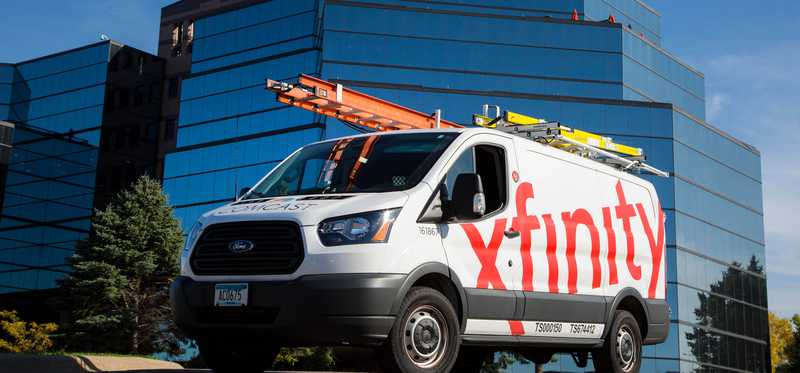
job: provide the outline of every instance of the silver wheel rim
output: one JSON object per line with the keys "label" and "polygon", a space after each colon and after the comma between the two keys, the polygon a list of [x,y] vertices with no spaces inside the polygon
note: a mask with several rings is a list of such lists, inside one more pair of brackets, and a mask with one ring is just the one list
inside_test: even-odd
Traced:
{"label": "silver wheel rim", "polygon": [[622,369],[623,371],[628,372],[632,371],[636,363],[638,356],[638,352],[632,330],[626,325],[622,325],[617,334],[616,353]]}
{"label": "silver wheel rim", "polygon": [[447,338],[448,330],[444,316],[434,307],[425,305],[417,308],[408,316],[405,323],[403,333],[403,345],[407,355],[414,364],[421,368],[429,368],[438,364],[442,359],[446,350],[448,342]]}

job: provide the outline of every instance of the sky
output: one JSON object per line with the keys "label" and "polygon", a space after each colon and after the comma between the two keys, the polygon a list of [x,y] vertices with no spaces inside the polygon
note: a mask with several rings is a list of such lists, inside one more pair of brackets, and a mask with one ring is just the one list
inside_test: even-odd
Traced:
{"label": "sky", "polygon": [[800,312],[800,228],[796,218],[800,203],[800,76],[800,34],[796,31],[800,18],[800,2],[771,0],[752,1],[740,0],[649,0],[650,4],[662,14],[662,45],[674,55],[705,74],[707,121],[749,144],[755,145],[761,152],[764,199],[769,308],[783,317]]}
{"label": "sky", "polygon": [[[800,2],[788,0],[648,0],[648,4],[661,13],[662,45],[672,54],[705,74],[707,114],[708,122],[761,150],[762,157],[768,280],[770,309],[782,316],[800,313],[800,263],[800,228],[795,217],[800,203],[800,97],[800,35],[797,31],[800,11]],[[99,41],[101,32],[113,39],[143,50],[156,52],[160,8],[174,0],[70,0],[0,1],[0,14],[4,15],[3,26],[0,30],[0,62],[17,62]]]}

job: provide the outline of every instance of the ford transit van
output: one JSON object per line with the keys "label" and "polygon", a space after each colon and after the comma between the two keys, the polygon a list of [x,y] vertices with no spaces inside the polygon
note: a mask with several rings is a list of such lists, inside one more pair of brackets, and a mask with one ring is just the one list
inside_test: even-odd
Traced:
{"label": "ford transit van", "polygon": [[377,132],[313,143],[298,149],[237,200],[202,215],[189,232],[181,258],[181,274],[171,286],[171,300],[178,326],[198,341],[202,358],[217,372],[259,372],[269,365],[280,347],[324,345],[376,347],[386,370],[408,372],[479,371],[479,358],[498,349],[517,351],[535,363],[547,363],[556,352],[571,352],[580,365],[589,362],[603,372],[636,372],[640,368],[643,345],[665,341],[670,317],[665,297],[665,219],[654,186],[644,178],[588,158],[496,129],[452,128]]}

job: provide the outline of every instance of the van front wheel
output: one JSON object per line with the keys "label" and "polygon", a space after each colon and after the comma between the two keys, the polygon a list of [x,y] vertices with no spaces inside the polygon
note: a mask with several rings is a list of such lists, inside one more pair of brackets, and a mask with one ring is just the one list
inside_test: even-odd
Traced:
{"label": "van front wheel", "polygon": [[452,368],[458,355],[459,345],[459,327],[456,313],[453,306],[446,297],[436,290],[425,287],[413,287],[408,293],[401,306],[398,317],[389,335],[388,341],[384,347],[384,369],[391,372],[420,373],[449,372]]}
{"label": "van front wheel", "polygon": [[642,341],[641,333],[637,321],[632,314],[624,310],[617,310],[604,345],[602,349],[597,350],[592,353],[593,360],[596,371],[601,372],[628,373],[638,372],[641,365]]}

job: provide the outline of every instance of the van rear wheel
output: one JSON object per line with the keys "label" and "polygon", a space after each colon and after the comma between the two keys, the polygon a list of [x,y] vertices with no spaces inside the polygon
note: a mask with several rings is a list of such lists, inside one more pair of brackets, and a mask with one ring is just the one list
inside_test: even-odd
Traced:
{"label": "van rear wheel", "polygon": [[384,349],[385,356],[383,360],[384,369],[389,372],[418,373],[430,373],[449,372],[452,368],[458,355],[459,345],[459,327],[456,313],[453,306],[445,296],[436,290],[425,287],[412,287],[401,305],[399,314],[391,331]]}
{"label": "van rear wheel", "polygon": [[642,339],[640,329],[637,321],[633,315],[629,312],[624,310],[617,310],[615,316],[603,347],[599,350],[593,351],[592,356],[596,371],[601,372],[627,373],[638,372],[641,366],[642,346]]}

